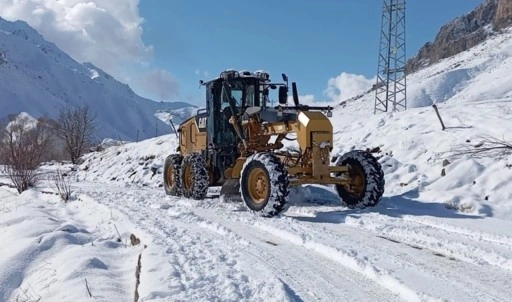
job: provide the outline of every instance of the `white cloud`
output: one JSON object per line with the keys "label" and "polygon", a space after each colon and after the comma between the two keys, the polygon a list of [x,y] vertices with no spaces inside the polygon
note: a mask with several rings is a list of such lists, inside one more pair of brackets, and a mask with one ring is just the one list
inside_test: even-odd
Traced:
{"label": "white cloud", "polygon": [[[328,97],[328,100],[318,100],[315,96],[311,94],[298,96],[300,103],[304,105],[332,106],[369,90],[375,83],[376,77],[369,79],[362,75],[358,75],[344,72],[337,76],[328,80],[328,87],[324,90],[324,94]],[[292,96],[288,96],[288,104],[293,104],[293,100]]]}
{"label": "white cloud", "polygon": [[83,62],[89,61],[101,68],[109,71],[122,61],[131,60],[142,62],[149,60],[152,55],[152,46],[143,45],[141,24],[144,20],[139,16],[138,7],[139,0],[96,0],[92,1],[68,0],[64,1],[50,0],[0,0],[0,15],[9,20],[19,19],[25,21],[43,35],[47,40],[51,41],[78,61]]}
{"label": "white cloud", "polygon": [[334,78],[330,78],[328,81],[328,87],[324,93],[334,101],[338,103],[346,100],[350,98],[358,95],[369,90],[375,83],[376,77],[369,79],[362,75],[351,74],[344,72]]}
{"label": "white cloud", "polygon": [[[129,66],[130,70],[139,69],[131,72],[142,73],[153,58],[153,46],[144,44],[142,37],[142,27],[143,19],[139,14],[139,0],[0,0],[0,16],[8,20],[23,20],[36,29],[47,40],[52,42],[79,62],[90,62],[109,73],[121,81],[126,81],[134,86],[130,78],[138,79],[134,76],[127,76],[123,69]],[[155,69],[149,76],[155,78],[159,74],[168,81],[162,80],[158,83],[168,84],[171,76]],[[163,88],[153,84],[150,93],[159,95]]]}

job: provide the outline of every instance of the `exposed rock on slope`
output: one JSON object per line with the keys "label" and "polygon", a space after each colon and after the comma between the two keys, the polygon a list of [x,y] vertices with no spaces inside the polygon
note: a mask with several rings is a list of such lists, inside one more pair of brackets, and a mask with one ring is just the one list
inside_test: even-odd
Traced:
{"label": "exposed rock on slope", "polygon": [[421,48],[416,56],[407,62],[406,72],[410,73],[435,63],[440,60],[462,52],[482,42],[495,32],[512,25],[512,0],[487,0],[473,11],[442,26],[438,34],[433,42],[428,42]]}
{"label": "exposed rock on slope", "polygon": [[500,0],[498,4],[498,9],[497,7],[496,15],[494,21],[494,25],[496,29],[500,29],[502,28],[509,27],[512,23],[512,0]]}

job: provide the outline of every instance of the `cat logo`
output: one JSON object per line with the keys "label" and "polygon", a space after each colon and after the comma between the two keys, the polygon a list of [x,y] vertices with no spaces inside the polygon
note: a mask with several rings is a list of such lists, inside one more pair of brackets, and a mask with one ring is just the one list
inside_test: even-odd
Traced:
{"label": "cat logo", "polygon": [[207,124],[207,117],[200,117],[198,121],[198,128],[206,128]]}

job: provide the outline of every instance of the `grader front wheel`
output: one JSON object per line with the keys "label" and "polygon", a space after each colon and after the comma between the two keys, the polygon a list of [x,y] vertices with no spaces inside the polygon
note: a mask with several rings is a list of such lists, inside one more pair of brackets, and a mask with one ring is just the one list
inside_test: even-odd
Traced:
{"label": "grader front wheel", "polygon": [[371,154],[365,151],[357,150],[346,153],[337,160],[337,165],[342,166],[348,166],[351,170],[344,175],[350,182],[346,185],[336,185],[336,189],[344,204],[349,208],[360,208],[373,207],[379,203],[384,192],[384,174],[381,166],[377,159]]}
{"label": "grader front wheel", "polygon": [[276,215],[282,211],[286,203],[286,198],[289,192],[289,181],[287,171],[281,161],[274,155],[270,153],[258,153],[247,158],[241,173],[240,184],[241,196],[248,208],[265,217],[271,217]]}

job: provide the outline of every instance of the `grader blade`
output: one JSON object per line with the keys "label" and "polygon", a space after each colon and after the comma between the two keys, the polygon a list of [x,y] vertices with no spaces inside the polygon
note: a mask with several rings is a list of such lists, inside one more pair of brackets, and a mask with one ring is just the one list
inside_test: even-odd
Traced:
{"label": "grader blade", "polygon": [[225,197],[224,198],[225,200],[234,201],[242,201],[240,193],[240,187],[239,180],[237,179],[230,179],[225,181],[220,191],[220,195]]}

